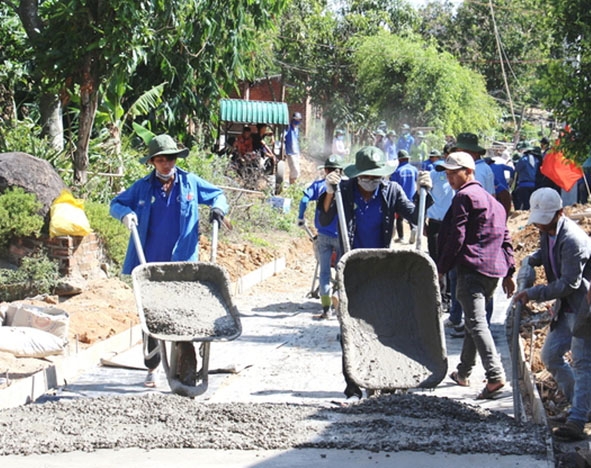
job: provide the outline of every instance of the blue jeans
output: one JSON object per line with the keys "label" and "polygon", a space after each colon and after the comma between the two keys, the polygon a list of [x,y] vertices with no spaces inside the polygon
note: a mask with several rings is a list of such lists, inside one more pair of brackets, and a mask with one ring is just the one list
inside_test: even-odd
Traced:
{"label": "blue jeans", "polygon": [[316,241],[316,247],[318,256],[319,268],[319,291],[321,298],[321,302],[323,306],[330,306],[331,282],[331,262],[333,251],[336,251],[337,261],[341,257],[339,239],[336,237],[332,237],[318,233]]}
{"label": "blue jeans", "polygon": [[458,265],[457,270],[457,286],[456,295],[464,311],[465,323],[465,332],[458,370],[459,375],[463,378],[469,377],[476,362],[476,353],[480,356],[488,383],[501,382],[505,380],[504,371],[491,334],[486,318],[486,306],[497,286],[498,278],[488,277]]}
{"label": "blue jeans", "polygon": [[[576,313],[562,313],[552,330],[547,334],[541,353],[541,357],[545,366],[552,375],[565,396],[572,405],[568,418],[583,424],[587,421],[587,416],[591,408],[591,338],[580,338],[572,336]],[[564,355],[570,349],[572,354],[572,366],[565,360]]]}

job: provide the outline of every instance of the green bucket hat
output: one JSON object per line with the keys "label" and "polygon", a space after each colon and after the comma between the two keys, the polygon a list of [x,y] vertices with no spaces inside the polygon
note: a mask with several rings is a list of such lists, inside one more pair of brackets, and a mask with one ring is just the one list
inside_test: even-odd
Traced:
{"label": "green bucket hat", "polygon": [[381,177],[390,175],[396,170],[396,166],[386,164],[385,156],[382,150],[374,146],[367,146],[360,149],[355,156],[355,163],[348,166],[344,169],[344,173],[350,178],[353,178],[361,176],[379,176]]}
{"label": "green bucket hat", "polygon": [[342,163],[342,157],[338,155],[334,154],[332,154],[325,160],[324,164],[318,166],[318,169],[341,169],[343,168]]}
{"label": "green bucket hat", "polygon": [[189,153],[189,149],[185,148],[183,149],[179,149],[173,138],[166,134],[162,134],[155,137],[151,140],[148,146],[149,154],[147,156],[140,158],[140,163],[145,164],[150,161],[153,157],[161,155],[175,155],[180,158],[185,158]]}
{"label": "green bucket hat", "polygon": [[470,133],[461,133],[456,137],[456,142],[451,150],[454,151],[460,150],[482,154],[486,154],[486,149],[478,145],[478,138],[476,134]]}

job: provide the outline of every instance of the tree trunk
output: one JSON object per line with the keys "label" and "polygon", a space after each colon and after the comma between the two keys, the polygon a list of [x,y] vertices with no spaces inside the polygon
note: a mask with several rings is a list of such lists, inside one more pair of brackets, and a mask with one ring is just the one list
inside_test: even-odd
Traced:
{"label": "tree trunk", "polygon": [[63,126],[61,102],[58,96],[54,94],[50,94],[46,93],[41,96],[40,101],[40,108],[42,131],[42,136],[46,136],[52,148],[58,151],[62,151],[64,148],[64,143]]}
{"label": "tree trunk", "polygon": [[325,154],[329,156],[332,152],[332,142],[334,137],[334,133],[336,128],[336,124],[332,118],[326,118],[325,122],[324,143]]}
{"label": "tree trunk", "polygon": [[80,107],[78,136],[75,153],[73,157],[74,161],[74,182],[78,185],[84,185],[87,181],[87,172],[89,161],[88,152],[89,144],[95,116],[98,105],[98,79],[95,77],[93,63],[97,63],[90,54],[86,60],[85,66],[82,74],[82,78],[80,86]]}

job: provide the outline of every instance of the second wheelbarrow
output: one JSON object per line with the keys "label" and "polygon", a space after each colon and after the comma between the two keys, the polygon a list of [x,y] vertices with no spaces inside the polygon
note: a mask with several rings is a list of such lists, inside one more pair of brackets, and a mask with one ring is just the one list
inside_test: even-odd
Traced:
{"label": "second wheelbarrow", "polygon": [[[160,262],[146,263],[137,231],[134,226],[132,235],[142,263],[132,271],[133,287],[138,311],[143,332],[158,341],[163,366],[172,392],[183,396],[194,397],[204,393],[207,389],[210,348],[211,341],[227,341],[236,339],[241,334],[242,329],[238,311],[231,298],[228,278],[224,269],[214,263],[217,244],[217,233],[218,223],[214,222],[211,262]],[[197,359],[194,344],[200,343],[201,370],[197,368]]]}
{"label": "second wheelbarrow", "polygon": [[447,354],[439,311],[441,306],[438,279],[433,261],[423,252],[411,250],[367,249],[356,249],[345,254],[337,266],[337,274],[339,280],[339,312],[345,368],[353,381],[360,387],[372,390],[390,391],[413,388],[433,388],[443,380],[447,371]]}

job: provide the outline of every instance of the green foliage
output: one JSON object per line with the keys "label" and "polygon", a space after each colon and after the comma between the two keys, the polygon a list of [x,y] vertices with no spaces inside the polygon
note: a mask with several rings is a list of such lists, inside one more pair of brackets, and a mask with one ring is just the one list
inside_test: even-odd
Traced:
{"label": "green foliage", "polygon": [[119,221],[109,215],[109,205],[90,201],[85,201],[85,212],[89,220],[90,225],[93,230],[100,239],[103,245],[105,253],[111,264],[117,271],[121,271],[127,249],[129,238],[129,230]]}
{"label": "green foliage", "polygon": [[40,232],[44,222],[43,217],[38,214],[42,206],[34,194],[26,193],[20,186],[8,189],[0,195],[0,248],[5,248],[13,237],[29,236],[36,235]]}
{"label": "green foliage", "polygon": [[544,101],[555,113],[555,117],[560,123],[561,128],[567,125],[572,129],[567,138],[561,138],[560,142],[561,148],[566,156],[575,160],[582,164],[590,154],[591,146],[591,115],[588,111],[591,107],[591,85],[589,79],[591,75],[591,10],[586,2],[575,0],[567,2],[563,0],[550,0],[551,8],[549,14],[553,19],[555,43],[561,45],[553,50],[553,60],[548,66],[542,86],[544,93]]}
{"label": "green foliage", "polygon": [[488,96],[482,79],[478,74],[463,67],[449,54],[438,52],[435,47],[421,41],[418,36],[402,37],[384,32],[361,39],[358,47],[354,54],[354,59],[357,66],[357,81],[362,92],[375,108],[375,112],[383,112],[393,117],[397,127],[403,123],[420,126],[433,126],[445,133],[454,134],[464,131],[487,132],[497,124],[500,111],[492,99]]}
{"label": "green foliage", "polygon": [[420,11],[423,21],[419,29],[424,38],[436,40],[440,48],[450,53],[466,66],[485,76],[487,90],[493,95],[506,102],[508,98],[501,68],[498,41],[501,45],[505,72],[513,100],[524,104],[531,103],[531,89],[538,79],[540,67],[548,58],[548,54],[552,44],[551,35],[553,25],[549,16],[542,13],[547,9],[547,0],[497,0],[493,2],[460,2],[455,9],[451,3],[441,4],[433,1]]}
{"label": "green foliage", "polygon": [[51,293],[58,283],[59,279],[58,265],[56,261],[50,260],[44,252],[37,252],[30,256],[23,258],[20,267],[16,270],[12,270],[0,269],[0,286],[1,300],[8,301],[22,299],[23,295],[34,295]]}
{"label": "green foliage", "polygon": [[41,127],[31,118],[30,117],[16,121],[6,125],[0,125],[0,152],[23,152],[48,161],[57,169],[64,169],[69,168],[71,164],[64,152],[56,151],[46,139],[38,136],[41,132]]}

